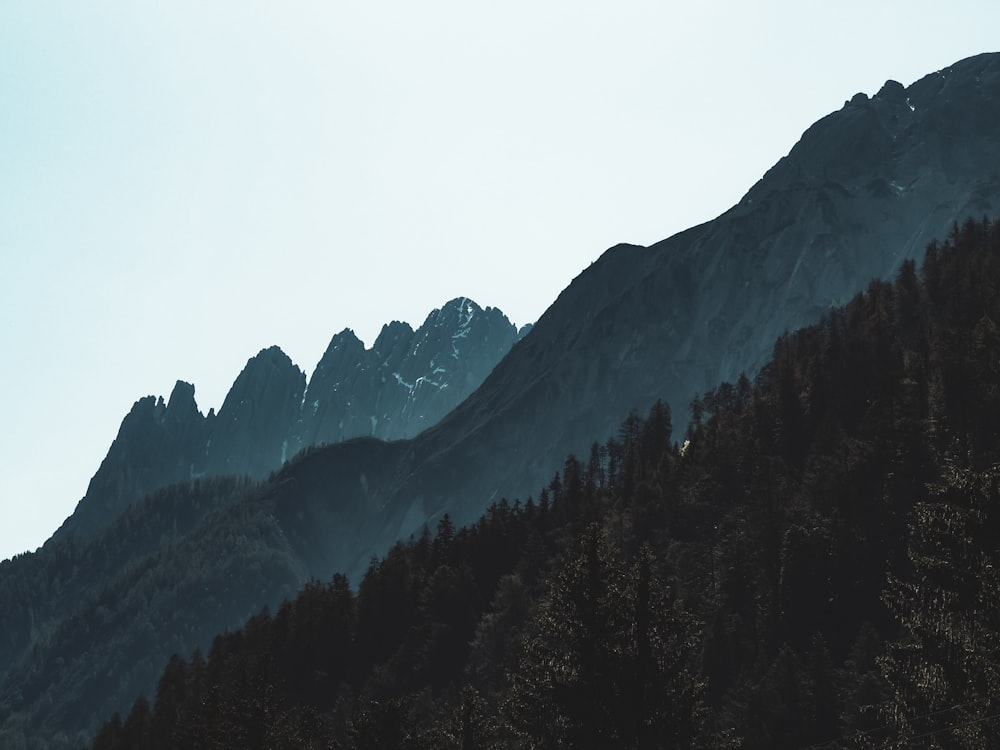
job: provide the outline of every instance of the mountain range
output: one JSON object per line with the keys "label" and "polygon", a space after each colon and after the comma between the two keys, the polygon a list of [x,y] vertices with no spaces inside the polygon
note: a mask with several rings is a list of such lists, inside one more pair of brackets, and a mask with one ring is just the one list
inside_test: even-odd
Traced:
{"label": "mountain range", "polygon": [[[39,552],[0,564],[0,665],[0,718],[8,737],[44,734],[54,747],[70,746],[112,710],[124,711],[138,690],[148,690],[168,654],[194,648],[309,581],[343,571],[356,582],[371,558],[444,516],[468,523],[499,498],[525,498],[545,486],[571,452],[581,456],[614,433],[630,410],[646,411],[659,398],[683,415],[692,397],[744,372],[752,376],[768,357],[777,337],[850,300],[874,278],[887,278],[934,239],[949,236],[958,220],[1000,213],[1000,54],[972,57],[905,87],[890,80],[872,98],[859,93],[808,129],[797,144],[729,212],[649,247],[616,245],[576,278],[522,338],[504,319],[493,332],[472,336],[473,325],[488,313],[460,299],[441,308],[445,321],[409,333],[404,324],[390,324],[368,352],[348,333],[338,334],[309,382],[276,348],[251,359],[217,414],[199,415],[190,385],[179,383],[167,403],[150,398],[138,401],[76,512]],[[447,381],[454,351],[468,340],[490,353]],[[208,477],[237,474],[264,479],[259,483]],[[462,386],[468,397],[447,401]]]}
{"label": "mountain range", "polygon": [[[525,497],[547,482],[568,454],[586,455],[592,442],[609,436],[631,408],[645,413],[656,399],[664,399],[682,417],[692,397],[724,380],[734,381],[744,370],[751,376],[770,354],[776,337],[849,300],[873,279],[892,276],[904,259],[919,255],[930,240],[947,236],[957,220],[995,214],[1000,204],[1000,56],[988,53],[926,76],[907,88],[889,80],[873,98],[858,94],[808,129],[797,144],[735,206],[716,219],[648,247],[616,245],[578,276],[474,393],[440,423],[396,451],[397,459],[379,470],[378,512],[369,515],[369,526],[382,547],[419,529],[425,520],[447,512],[460,521],[472,521],[493,499]],[[335,503],[303,496],[295,501],[321,514],[352,519],[361,499],[348,492]],[[371,552],[346,542],[334,542],[333,567],[355,572]],[[358,475],[340,478],[339,487],[357,485]]]}
{"label": "mountain range", "polygon": [[481,306],[463,297],[432,311],[418,329],[398,320],[385,324],[372,347],[367,349],[350,328],[335,334],[310,379],[275,345],[251,358],[234,382],[218,412],[201,413],[196,405],[194,385],[178,380],[167,401],[151,396],[139,399],[122,422],[119,433],[75,511],[52,538],[92,535],[145,494],[172,484],[202,477],[234,475],[263,478],[307,447],[363,436],[392,440],[411,438],[439,420],[475,389],[518,339],[519,332],[499,309]]}

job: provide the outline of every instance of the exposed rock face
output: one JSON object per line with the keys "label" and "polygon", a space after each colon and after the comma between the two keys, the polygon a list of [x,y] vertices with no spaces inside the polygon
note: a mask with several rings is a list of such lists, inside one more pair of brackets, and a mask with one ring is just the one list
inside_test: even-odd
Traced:
{"label": "exposed rock face", "polygon": [[[123,421],[118,435],[89,485],[86,496],[89,500],[83,513],[77,512],[65,521],[53,537],[57,538],[72,531],[88,535],[111,520],[128,504],[154,489],[191,478],[203,457],[203,447],[208,436],[208,426],[195,405],[193,385],[178,380],[167,403],[160,397],[147,396],[137,401]],[[78,512],[85,505],[82,500]]]}
{"label": "exposed rock face", "polygon": [[351,437],[369,435],[389,440],[412,437],[431,426],[468,396],[483,380],[517,340],[517,330],[499,309],[481,308],[472,300],[460,297],[431,312],[417,331],[400,322],[386,323],[371,349],[367,350],[349,329],[335,335],[314,373],[305,396],[301,419],[295,430],[295,453],[304,446],[341,441]]}
{"label": "exposed rock face", "polygon": [[280,465],[287,457],[287,435],[298,416],[305,387],[305,375],[277,346],[263,350],[249,361],[232,386],[210,428],[210,438],[205,450],[205,459],[201,472],[209,476],[228,474],[261,477]]}
{"label": "exposed rock face", "polygon": [[475,389],[516,342],[518,331],[498,308],[481,308],[468,298],[458,298],[431,312],[416,332],[408,324],[396,321],[386,324],[372,348],[368,350],[349,328],[335,335],[306,388],[305,374],[275,345],[252,357],[235,381],[219,411],[202,417],[194,400],[194,386],[179,380],[167,404],[150,396],[137,401],[77,509],[53,537],[58,539],[72,532],[89,535],[115,518],[123,509],[152,490],[201,476],[238,475],[262,478],[306,447],[365,435],[390,440],[412,437],[437,422]]}

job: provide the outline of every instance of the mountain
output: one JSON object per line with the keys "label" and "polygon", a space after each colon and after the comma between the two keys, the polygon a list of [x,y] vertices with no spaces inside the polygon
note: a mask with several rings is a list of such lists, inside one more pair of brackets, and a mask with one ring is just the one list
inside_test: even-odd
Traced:
{"label": "mountain", "polygon": [[191,467],[191,476],[243,475],[259,478],[282,463],[284,459],[288,432],[300,415],[306,383],[305,376],[277,346],[262,351],[250,360],[235,381],[213,421],[203,452],[204,460]]}
{"label": "mountain", "polygon": [[473,391],[518,340],[519,332],[498,308],[482,308],[467,298],[458,298],[431,312],[415,332],[408,324],[396,321],[386,324],[370,350],[348,328],[334,336],[307,384],[305,374],[275,345],[252,357],[234,382],[219,411],[203,416],[195,405],[194,386],[179,380],[166,403],[151,396],[138,400],[123,421],[117,437],[74,512],[53,537],[90,536],[144,495],[168,485],[208,476],[239,475],[262,479],[304,448],[361,436],[373,436],[388,440],[410,438],[437,422]]}
{"label": "mountain", "polygon": [[515,343],[519,333],[497,308],[484,309],[464,297],[433,311],[415,332],[407,323],[395,322],[385,325],[371,349],[366,350],[349,328],[334,336],[310,380],[299,419],[292,432],[291,449],[294,453],[308,446],[342,441],[348,438],[368,435],[388,440],[414,437],[453,409],[480,384]]}
{"label": "mountain", "polygon": [[[821,313],[847,301],[872,279],[893,276],[903,259],[917,256],[931,239],[946,237],[965,216],[996,215],[1000,204],[1000,53],[974,56],[905,87],[889,80],[873,98],[860,93],[809,128],[798,142],[733,208],[714,220],[647,247],[620,245],[611,249],[575,279],[523,339],[464,403],[409,445],[397,464],[384,467],[379,512],[369,517],[367,535],[352,534],[340,544],[338,517],[355,518],[351,503],[303,496],[295,502],[330,520],[337,555],[325,561],[337,569],[356,571],[367,561],[369,538],[383,547],[447,511],[458,521],[471,521],[494,499],[524,497],[546,482],[568,453],[587,455],[591,442],[611,435],[630,408],[644,412],[660,397],[682,415],[693,396],[724,380],[734,381],[744,371],[752,375],[768,356],[776,336],[817,319]],[[358,483],[358,476],[343,479],[345,488]]]}
{"label": "mountain", "polygon": [[[198,612],[212,612],[211,624],[258,611],[283,589],[344,570],[356,582],[374,555],[449,514],[458,522],[475,519],[491,502],[538,493],[571,453],[587,455],[591,443],[615,434],[623,416],[663,398],[681,415],[692,396],[746,370],[751,376],[772,351],[775,335],[816,319],[821,312],[850,299],[876,277],[894,275],[902,259],[915,256],[933,238],[950,236],[955,220],[1000,212],[1000,54],[972,57],[905,88],[890,81],[873,98],[859,95],[806,131],[799,143],[726,214],[650,247],[616,246],[580,274],[472,394],[435,425],[406,440],[385,442],[369,436],[307,450],[241,497],[192,482],[184,424],[167,419],[174,403],[142,402],[135,430],[154,424],[157,437],[123,441],[121,456],[162,453],[184,483],[135,503],[136,495],[92,503],[87,497],[69,522],[93,533],[58,534],[39,554],[14,559],[0,570],[0,598],[5,649],[0,662],[0,715],[36,728],[48,716],[48,734],[92,727],[98,707],[127,711],[115,698],[151,688],[141,660],[161,658],[165,648],[208,647],[193,626],[174,630],[170,622],[199,623]],[[78,561],[104,555],[136,526],[150,542],[120,567],[107,565],[91,576]],[[161,480],[165,470],[113,462],[113,488]],[[291,444],[340,422],[319,415],[310,424],[308,394],[287,434]],[[397,367],[385,383],[407,393],[441,393]],[[440,383],[433,371],[448,356],[456,332],[437,338],[443,351],[425,363],[423,376]],[[139,633],[128,628],[136,609],[172,613],[168,623],[152,617]],[[276,420],[288,418],[279,407],[258,410],[244,399],[232,409]],[[365,364],[347,336],[330,360]],[[130,656],[109,664],[99,648],[120,639]],[[175,524],[176,514],[156,511],[162,506],[209,513]],[[395,413],[384,412],[369,429],[404,414],[405,397]],[[121,684],[111,693],[95,683],[117,673]],[[225,408],[204,420],[206,441]],[[290,376],[282,386],[293,391],[303,381]],[[181,386],[178,414],[189,413]],[[87,638],[68,638],[82,622]]]}

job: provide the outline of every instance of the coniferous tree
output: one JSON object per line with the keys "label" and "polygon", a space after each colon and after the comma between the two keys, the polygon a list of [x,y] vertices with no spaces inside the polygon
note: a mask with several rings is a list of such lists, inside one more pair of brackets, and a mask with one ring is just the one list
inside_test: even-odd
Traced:
{"label": "coniferous tree", "polygon": [[643,748],[692,748],[701,740],[701,687],[693,663],[698,641],[694,624],[655,573],[652,552],[645,546],[633,566],[624,564],[603,528],[591,524],[582,537],[579,551],[568,559],[550,585],[525,636],[520,664],[512,674],[506,703],[507,717],[525,747],[554,748],[604,747]]}
{"label": "coniferous tree", "polygon": [[996,698],[1000,693],[1000,529],[1000,472],[996,468],[981,472],[947,466],[942,481],[932,487],[929,499],[916,506],[908,552],[912,570],[906,575],[892,576],[884,598],[903,629],[881,662],[882,673],[894,692],[894,701],[888,706],[888,715],[898,726],[895,747],[909,747],[911,736],[933,737],[931,746],[944,749],[983,750],[1000,746],[1000,725],[994,720],[985,720],[996,711]]}

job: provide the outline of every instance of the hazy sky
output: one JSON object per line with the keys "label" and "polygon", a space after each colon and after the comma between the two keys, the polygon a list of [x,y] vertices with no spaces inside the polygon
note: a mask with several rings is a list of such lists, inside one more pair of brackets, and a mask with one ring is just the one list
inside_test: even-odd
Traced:
{"label": "hazy sky", "polygon": [[136,398],[168,394],[177,378],[195,383],[199,408],[217,407],[249,356],[277,343],[309,374],[334,333],[349,326],[370,345],[383,323],[397,318],[418,326],[431,309],[458,295],[501,308],[518,325],[536,320],[572,278],[615,242],[651,243],[724,212],[793,145],[806,127],[860,90],[873,95],[888,77],[904,83],[997,45],[1000,2],[973,2],[607,2],[343,1],[295,2],[0,0],[0,558],[40,545],[75,507]]}

